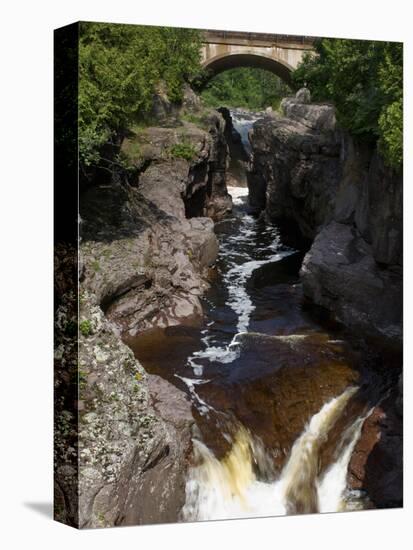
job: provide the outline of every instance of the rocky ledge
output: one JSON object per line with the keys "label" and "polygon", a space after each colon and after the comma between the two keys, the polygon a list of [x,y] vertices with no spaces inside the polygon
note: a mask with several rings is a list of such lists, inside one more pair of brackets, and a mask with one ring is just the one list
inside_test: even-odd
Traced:
{"label": "rocky ledge", "polygon": [[402,310],[401,271],[399,265],[383,267],[374,260],[372,246],[362,238],[355,228],[349,225],[332,221],[321,230],[303,261],[301,272],[304,294],[314,302],[333,312],[336,319],[347,326],[373,338],[381,337],[393,344],[401,342],[402,338],[401,317]]}

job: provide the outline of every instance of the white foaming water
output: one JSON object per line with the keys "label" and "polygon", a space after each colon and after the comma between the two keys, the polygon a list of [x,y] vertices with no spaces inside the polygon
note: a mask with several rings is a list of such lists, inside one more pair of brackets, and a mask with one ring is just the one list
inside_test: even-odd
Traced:
{"label": "white foaming water", "polygon": [[226,304],[238,314],[237,331],[242,332],[247,331],[249,325],[251,313],[256,309],[246,289],[246,283],[251,276],[254,270],[265,264],[276,261],[282,258],[284,254],[275,254],[270,256],[265,260],[252,260],[240,265],[236,265],[227,272],[224,278],[229,295]]}
{"label": "white foaming water", "polygon": [[249,139],[249,131],[256,120],[260,119],[260,115],[237,110],[231,110],[232,123],[235,129],[240,135],[241,139],[244,149],[249,156],[252,152],[251,145]]}
{"label": "white foaming water", "polygon": [[[271,225],[260,231],[260,239],[265,235],[270,238],[270,244],[263,248],[257,248],[258,237],[255,217],[244,213],[241,219],[242,223],[238,234],[228,238],[221,243],[221,254],[225,256],[231,268],[224,275],[223,280],[228,291],[229,296],[226,303],[238,316],[237,328],[238,332],[247,331],[252,313],[255,309],[247,290],[247,282],[256,269],[266,264],[276,262],[293,251],[279,251],[281,244],[277,229]],[[248,188],[229,187],[228,191],[232,195],[234,206],[241,206],[248,195]],[[265,259],[251,259],[254,253],[263,251],[267,253]],[[246,260],[240,263],[240,257]],[[246,251],[242,252],[243,247]]]}
{"label": "white foaming water", "polygon": [[342,437],[343,446],[337,460],[329,467],[322,478],[318,482],[319,512],[342,511],[363,507],[353,503],[349,506],[344,497],[346,489],[347,472],[352,453],[356,444],[359,439],[362,427],[365,420],[371,414],[373,409],[371,409],[365,416],[357,418],[355,422],[348,428]]}
{"label": "white foaming water", "polygon": [[238,337],[241,333],[237,333],[233,338],[231,342],[228,346],[215,346],[209,344],[210,337],[205,337],[201,339],[207,347],[203,350],[200,350],[193,353],[187,360],[189,366],[192,367],[193,371],[196,376],[202,376],[204,368],[202,364],[196,362],[200,359],[207,360],[211,362],[219,362],[224,364],[233,362],[239,355],[240,351]]}
{"label": "white foaming water", "polygon": [[345,493],[347,471],[352,451],[360,435],[360,431],[365,417],[357,418],[342,436],[339,456],[320,481],[318,477],[319,449],[321,445],[357,389],[352,387],[347,389],[339,396],[326,403],[312,418],[294,444],[287,462],[278,480],[270,483],[257,479],[253,464],[259,464],[264,459],[256,450],[253,438],[244,428],[240,429],[233,443],[232,449],[222,460],[218,460],[208,448],[200,441],[194,440],[195,459],[199,464],[190,470],[186,488],[186,502],[182,512],[183,518],[188,521],[278,515],[308,512],[334,512],[346,509]]}
{"label": "white foaming water", "polygon": [[228,193],[231,195],[233,202],[234,205],[242,205],[248,195],[248,188],[246,187],[239,187],[229,186],[228,189]]}
{"label": "white foaming water", "polygon": [[209,380],[191,379],[175,374],[175,376],[184,382],[188,388],[190,394],[193,400],[193,402],[197,404],[197,408],[201,415],[207,414],[211,410],[216,410],[212,406],[208,405],[205,401],[201,399],[195,389],[195,386],[205,384],[209,382]]}
{"label": "white foaming water", "polygon": [[[237,234],[226,236],[220,243],[219,257],[224,258],[229,267],[223,276],[223,282],[228,292],[228,298],[226,303],[237,315],[237,334],[248,331],[251,315],[255,308],[247,289],[247,283],[253,272],[258,268],[268,263],[275,262],[293,251],[280,251],[280,240],[277,229],[269,225],[258,233],[256,218],[243,212],[239,219],[241,223]],[[239,355],[239,348],[236,340],[238,335],[235,336],[230,344],[225,346],[216,343],[213,336],[206,329],[205,334],[201,340],[204,348],[193,353],[188,359],[188,364],[196,376],[202,376],[204,369],[202,361],[219,362],[225,364],[233,362]],[[241,208],[245,203],[248,196],[248,187],[228,187],[228,191],[232,196],[234,208]],[[265,236],[270,243],[264,247],[258,247],[257,244]],[[261,259],[252,259],[258,253],[265,257]]]}

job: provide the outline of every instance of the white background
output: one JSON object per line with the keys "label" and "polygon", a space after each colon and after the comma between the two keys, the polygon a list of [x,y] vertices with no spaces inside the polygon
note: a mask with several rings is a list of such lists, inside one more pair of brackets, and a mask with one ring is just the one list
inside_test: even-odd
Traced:
{"label": "white background", "polygon": [[[0,297],[1,347],[0,352],[1,428],[0,542],[3,548],[137,548],[223,549],[232,547],[256,549],[265,546],[272,548],[399,549],[411,547],[407,539],[411,509],[411,423],[411,376],[410,315],[406,318],[405,401],[406,405],[405,428],[405,510],[398,510],[178,525],[125,528],[81,532],[52,522],[50,518],[52,487],[52,101],[52,29],[80,19],[296,34],[394,40],[405,41],[405,119],[411,123],[406,129],[405,154],[405,282],[410,280],[412,260],[409,247],[412,230],[411,154],[412,150],[412,17],[409,13],[409,1],[331,0],[284,1],[198,0],[146,1],[98,0],[3,1],[1,6],[0,55],[0,155],[0,208],[1,240]],[[405,311],[409,311],[412,297],[410,285],[405,285]]]}

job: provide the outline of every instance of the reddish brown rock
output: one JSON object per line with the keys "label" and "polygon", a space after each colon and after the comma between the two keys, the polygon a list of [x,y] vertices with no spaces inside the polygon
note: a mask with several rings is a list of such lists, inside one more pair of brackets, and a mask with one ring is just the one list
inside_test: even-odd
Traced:
{"label": "reddish brown rock", "polygon": [[365,490],[375,507],[382,508],[399,507],[403,506],[403,420],[397,408],[397,396],[394,391],[380,406],[376,406],[371,414],[364,423],[360,439],[355,448],[349,465],[348,480],[350,488]]}

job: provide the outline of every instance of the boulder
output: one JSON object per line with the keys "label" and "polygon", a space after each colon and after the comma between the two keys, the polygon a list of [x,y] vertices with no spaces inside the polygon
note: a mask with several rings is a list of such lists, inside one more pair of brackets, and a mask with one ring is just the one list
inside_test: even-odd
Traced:
{"label": "boulder", "polygon": [[330,311],[337,320],[357,331],[392,344],[400,345],[402,338],[402,300],[401,273],[397,268],[391,269],[380,268],[375,261],[372,246],[359,236],[354,228],[348,225],[331,222],[323,228],[316,237],[310,250],[305,256],[301,270],[304,293],[314,302]]}
{"label": "boulder", "polygon": [[297,102],[308,104],[311,102],[311,94],[308,88],[304,87],[299,89],[296,93],[295,98]]}
{"label": "boulder", "polygon": [[[288,97],[283,99],[280,106],[284,116],[292,119],[314,130],[323,131],[336,131],[336,117],[334,105],[329,104],[315,104],[308,101],[303,101],[302,98],[294,98]],[[304,91],[302,96],[305,96]]]}
{"label": "boulder", "polygon": [[157,442],[150,455],[145,461],[139,477],[134,468],[124,471],[117,488],[122,507],[116,521],[116,525],[131,525],[176,522],[180,520],[180,513],[185,501],[185,493],[186,473],[192,448],[192,429],[194,422],[191,410],[192,406],[185,394],[159,376],[151,375],[148,378],[148,388],[154,413],[163,429],[156,430]]}
{"label": "boulder", "polygon": [[[340,154],[340,141],[334,133],[326,133],[312,128],[300,121],[279,116],[261,119],[254,124],[250,137],[253,151],[253,162],[248,175],[248,182],[251,203],[257,208],[265,209],[266,216],[272,220],[292,219],[298,224],[303,235],[308,238],[314,238],[320,226],[333,216],[335,198],[341,171]],[[312,106],[302,105],[307,109]]]}

